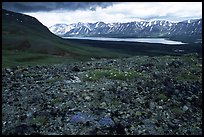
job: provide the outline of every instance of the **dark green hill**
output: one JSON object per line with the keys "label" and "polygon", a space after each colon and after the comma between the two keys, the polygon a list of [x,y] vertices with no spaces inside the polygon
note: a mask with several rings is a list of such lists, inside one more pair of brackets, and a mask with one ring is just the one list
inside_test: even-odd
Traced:
{"label": "dark green hill", "polygon": [[37,64],[61,63],[65,63],[71,60],[78,60],[89,59],[92,57],[98,58],[103,57],[113,57],[124,56],[118,53],[110,52],[104,49],[89,47],[82,46],[76,43],[70,42],[59,37],[51,33],[47,27],[46,27],[35,18],[27,15],[22,14],[9,11],[2,9],[2,44],[3,62],[3,66],[24,65]]}

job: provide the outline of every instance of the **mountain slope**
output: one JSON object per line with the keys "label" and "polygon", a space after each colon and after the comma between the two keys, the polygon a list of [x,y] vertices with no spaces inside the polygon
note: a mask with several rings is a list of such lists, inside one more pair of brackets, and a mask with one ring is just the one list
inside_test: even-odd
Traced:
{"label": "mountain slope", "polygon": [[[54,61],[55,63],[66,62],[71,59],[75,60],[78,59],[82,59],[94,57],[111,57],[123,55],[112,52],[107,51],[103,49],[97,48],[89,48],[63,39],[51,33],[47,27],[42,24],[36,19],[30,16],[22,14],[9,11],[2,9],[2,42],[3,64],[5,66],[14,64],[19,65],[23,62],[24,65],[32,61],[31,65],[32,64],[38,63],[42,60],[42,63],[50,63]],[[52,59],[49,58],[52,57]]]}
{"label": "mountain slope", "polygon": [[47,28],[36,19],[32,17],[22,14],[8,11],[2,10],[2,39],[3,49],[10,49],[25,50],[34,52],[51,54],[55,54],[59,55],[65,53],[63,54],[70,52],[68,53],[72,52],[65,49],[63,48],[64,44],[68,46],[74,46],[72,45],[64,42],[61,38],[50,33],[49,29]]}
{"label": "mountain slope", "polygon": [[[61,36],[93,36],[114,37],[130,37],[134,38],[143,37],[158,37],[173,38],[171,39],[178,38],[187,38],[187,39],[191,37],[194,39],[201,39],[202,37],[202,19],[196,19],[194,20],[189,20],[176,23],[164,20],[146,21],[139,21],[124,23],[106,23],[102,22],[90,23],[80,23],[72,24],[64,26],[60,25],[60,24],[49,27],[52,31],[55,34]],[[67,32],[65,31],[63,30],[67,30]],[[65,28],[70,28],[68,29]]]}

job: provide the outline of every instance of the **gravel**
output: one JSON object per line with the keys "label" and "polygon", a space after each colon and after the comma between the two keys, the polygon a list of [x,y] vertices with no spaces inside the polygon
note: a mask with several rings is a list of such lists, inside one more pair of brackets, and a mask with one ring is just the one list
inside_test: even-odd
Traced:
{"label": "gravel", "polygon": [[115,59],[105,59],[94,60],[86,62],[74,63],[70,65],[61,64],[49,66],[31,66],[23,67],[19,66],[12,68],[2,68],[2,134],[7,135],[85,135],[145,135],[202,135],[202,59],[193,54],[181,56],[164,56],[158,57],[138,56],[129,58]]}

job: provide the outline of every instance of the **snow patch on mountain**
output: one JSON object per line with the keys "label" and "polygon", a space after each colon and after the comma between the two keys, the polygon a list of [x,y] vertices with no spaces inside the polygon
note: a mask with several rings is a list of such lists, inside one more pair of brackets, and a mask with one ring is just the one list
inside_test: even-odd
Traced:
{"label": "snow patch on mountain", "polygon": [[49,28],[51,32],[57,35],[62,36],[95,36],[104,35],[108,36],[109,35],[114,36],[112,35],[123,36],[144,37],[149,36],[147,37],[156,36],[174,36],[178,35],[182,36],[183,34],[186,35],[202,35],[202,19],[193,19],[191,20],[187,20],[180,22],[173,22],[165,20],[158,20],[144,21],[146,20],[123,23],[118,22],[114,23],[106,23],[102,22],[90,23],[82,23],[82,22],[70,24],[69,25],[65,24],[57,24],[50,27]]}

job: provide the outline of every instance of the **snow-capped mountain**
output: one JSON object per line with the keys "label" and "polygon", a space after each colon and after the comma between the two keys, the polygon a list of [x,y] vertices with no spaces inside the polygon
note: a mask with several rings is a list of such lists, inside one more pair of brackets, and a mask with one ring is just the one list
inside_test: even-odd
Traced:
{"label": "snow-capped mountain", "polygon": [[72,25],[62,24],[56,24],[54,25],[50,27],[49,26],[49,30],[53,33],[57,35],[63,35],[71,30],[75,28],[75,25],[71,24]]}
{"label": "snow-capped mountain", "polygon": [[90,23],[81,23],[81,22],[74,24],[67,25],[65,24],[57,24],[48,28],[55,34],[63,37],[68,36],[96,36],[117,37],[166,37],[185,36],[191,36],[202,37],[202,19],[194,19],[192,20],[187,20],[180,22],[174,23],[176,22],[172,22],[165,20],[141,21],[130,22],[126,23],[106,23],[102,22]]}

